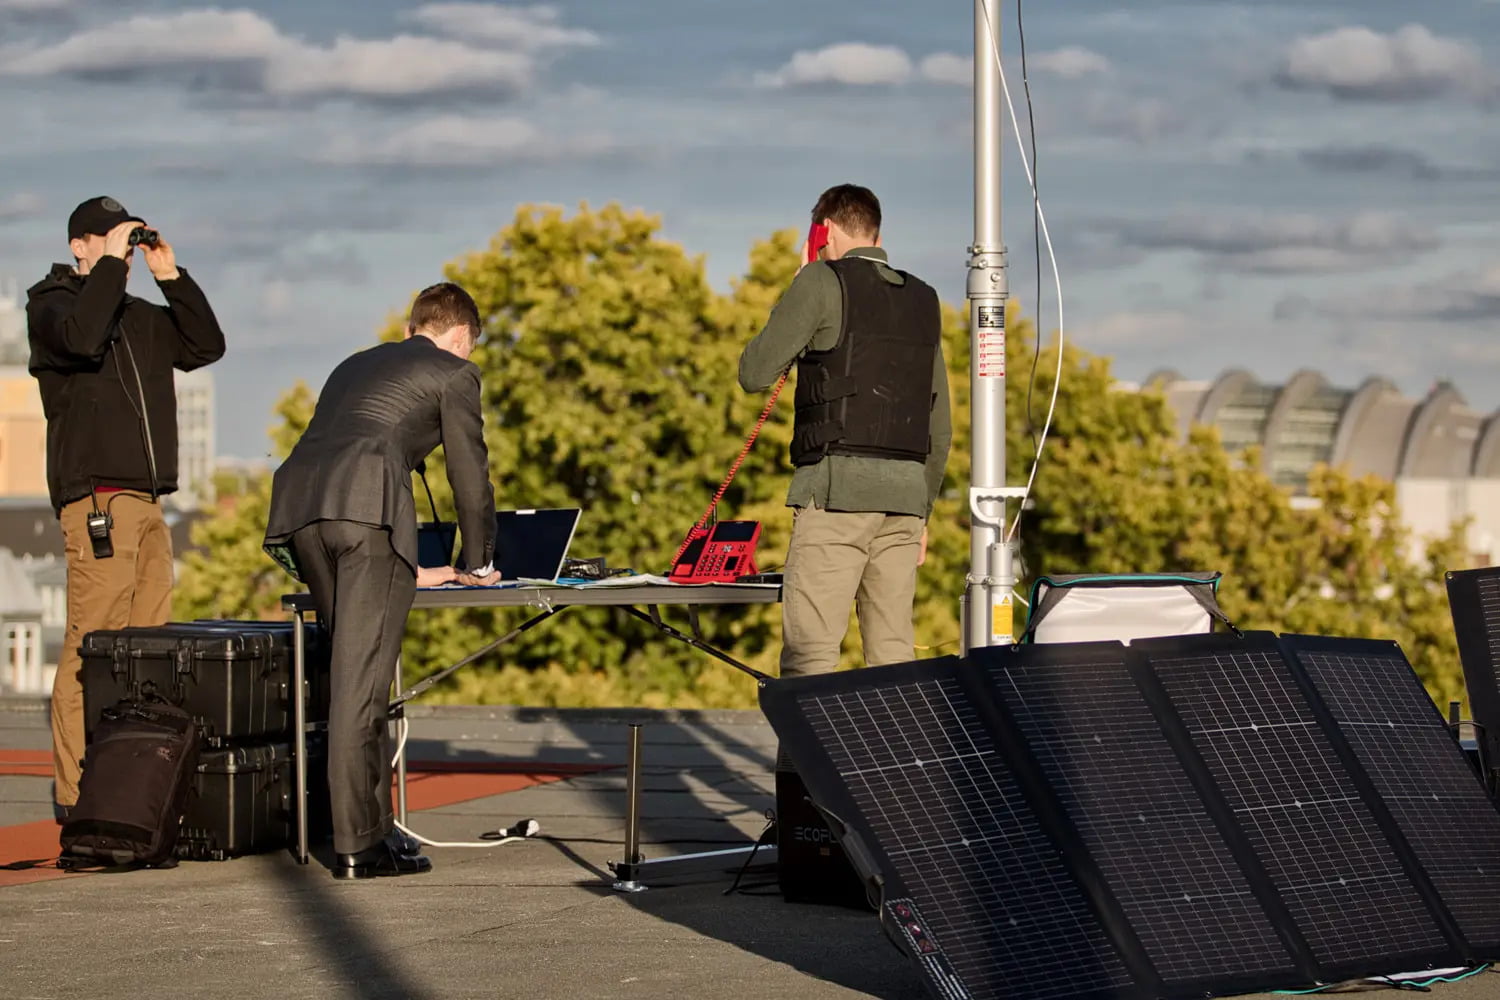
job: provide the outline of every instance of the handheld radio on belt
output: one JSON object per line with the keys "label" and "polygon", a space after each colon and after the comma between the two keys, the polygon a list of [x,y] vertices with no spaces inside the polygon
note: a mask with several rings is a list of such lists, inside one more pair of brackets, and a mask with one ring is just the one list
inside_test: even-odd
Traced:
{"label": "handheld radio on belt", "polygon": [[676,583],[732,583],[741,577],[758,573],[754,557],[761,529],[759,521],[718,521],[714,516],[717,507],[767,421],[789,377],[790,367],[781,376],[754,428],[705,512],[688,533],[672,561],[669,578]]}

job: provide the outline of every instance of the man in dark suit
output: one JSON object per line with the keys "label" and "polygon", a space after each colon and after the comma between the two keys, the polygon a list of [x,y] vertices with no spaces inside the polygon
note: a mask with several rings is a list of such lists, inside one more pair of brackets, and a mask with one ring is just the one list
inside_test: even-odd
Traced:
{"label": "man in dark suit", "polygon": [[[413,304],[404,341],[382,344],[356,354],[339,365],[328,378],[306,432],[274,476],[265,545],[269,553],[307,584],[332,641],[329,772],[336,858],[333,875],[340,879],[409,874],[429,870],[431,863],[395,832],[391,798],[391,756],[386,707],[415,588],[456,580],[469,585],[493,585],[494,501],[482,424],[479,368],[468,360],[481,328],[474,300],[459,286],[445,282],[422,290]],[[411,483],[412,470],[439,444],[443,444],[461,532],[464,564],[476,570],[418,569],[416,512]]]}

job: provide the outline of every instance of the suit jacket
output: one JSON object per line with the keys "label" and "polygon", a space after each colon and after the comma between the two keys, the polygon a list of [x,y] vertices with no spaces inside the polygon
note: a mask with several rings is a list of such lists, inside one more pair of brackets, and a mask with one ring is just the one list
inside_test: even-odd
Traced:
{"label": "suit jacket", "polygon": [[476,568],[491,565],[494,545],[494,500],[483,433],[478,367],[443,350],[426,337],[416,335],[404,341],[384,343],[346,358],[328,377],[310,424],[286,461],[275,471],[265,541],[267,551],[296,575],[289,539],[297,530],[318,520],[343,520],[389,529],[393,550],[415,570],[418,561],[417,522],[411,479],[414,468],[439,444],[443,444],[462,537],[464,564]]}

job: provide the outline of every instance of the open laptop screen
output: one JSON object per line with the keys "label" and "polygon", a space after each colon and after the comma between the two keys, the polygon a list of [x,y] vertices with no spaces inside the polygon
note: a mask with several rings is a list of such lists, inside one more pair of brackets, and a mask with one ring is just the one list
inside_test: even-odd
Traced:
{"label": "open laptop screen", "polygon": [[522,579],[555,580],[559,576],[581,513],[579,508],[496,511],[495,566],[506,581]]}
{"label": "open laptop screen", "polygon": [[436,522],[418,524],[418,565],[422,567],[445,567],[452,564],[457,525],[449,522]]}

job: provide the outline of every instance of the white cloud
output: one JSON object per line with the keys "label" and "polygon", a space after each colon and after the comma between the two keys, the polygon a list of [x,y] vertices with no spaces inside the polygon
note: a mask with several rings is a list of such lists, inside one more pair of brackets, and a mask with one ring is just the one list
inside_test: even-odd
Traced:
{"label": "white cloud", "polygon": [[755,79],[756,85],[770,88],[826,85],[862,86],[900,84],[909,81],[913,74],[913,65],[909,56],[900,48],[859,43],[839,43],[814,51],[800,51],[794,54],[790,61],[775,72],[758,74]]}
{"label": "white cloud", "polygon": [[1074,79],[1093,74],[1108,73],[1112,65],[1106,57],[1092,50],[1076,46],[1068,46],[1054,51],[1041,53],[1029,58],[1030,67],[1068,79]]}
{"label": "white cloud", "polygon": [[920,72],[923,78],[936,83],[964,86],[971,86],[973,79],[973,65],[972,58],[951,53],[934,53],[924,58],[920,64]]}
{"label": "white cloud", "polygon": [[1478,49],[1470,43],[1436,35],[1423,25],[1411,24],[1385,35],[1364,27],[1347,27],[1294,40],[1285,54],[1277,80],[1289,89],[1320,90],[1344,99],[1400,101],[1426,99],[1457,93],[1475,98],[1493,94],[1496,82],[1486,69]]}
{"label": "white cloud", "polygon": [[501,44],[528,51],[546,48],[575,47],[591,47],[601,44],[601,38],[592,31],[562,26],[557,8],[542,5],[517,7],[491,3],[454,2],[425,4],[405,16],[407,20],[431,31],[473,43]]}
{"label": "white cloud", "polygon": [[525,88],[533,79],[534,63],[526,53],[495,48],[478,48],[457,41],[409,35],[371,40],[339,37],[330,45],[316,45],[282,33],[273,23],[254,11],[205,9],[169,14],[143,14],[109,25],[86,29],[50,46],[16,45],[0,48],[0,73],[27,76],[63,75],[88,79],[183,75],[197,86],[286,100],[304,100],[340,96],[378,100],[403,100],[464,93],[508,94]]}
{"label": "white cloud", "polygon": [[1263,215],[1217,216],[1180,214],[1159,221],[1122,223],[1112,228],[1115,236],[1125,247],[1149,251],[1187,251],[1197,254],[1217,269],[1271,275],[1321,274],[1358,271],[1406,262],[1441,245],[1436,232],[1389,213],[1365,212],[1341,220],[1307,215]]}
{"label": "white cloud", "polygon": [[[841,43],[818,50],[797,52],[789,62],[774,72],[756,75],[756,84],[766,87],[783,87],[837,84],[852,86],[904,84],[916,77],[936,84],[970,87],[973,79],[973,62],[970,56],[947,52],[931,53],[915,63],[906,52],[896,46],[877,46],[860,43]],[[1031,68],[1070,79],[1108,71],[1111,65],[1105,57],[1085,48],[1070,46],[1029,58]]]}
{"label": "white cloud", "polygon": [[[1293,317],[1311,314],[1319,317],[1354,322],[1377,320],[1388,322],[1428,321],[1458,324],[1484,323],[1487,327],[1500,318],[1500,261],[1494,261],[1481,268],[1451,273],[1435,279],[1413,284],[1373,288],[1357,295],[1333,297],[1317,300],[1303,296],[1285,299],[1277,307],[1278,312]],[[1377,305],[1372,315],[1372,302]]]}
{"label": "white cloud", "polygon": [[265,78],[266,89],[273,95],[290,97],[338,95],[398,98],[416,95],[493,91],[511,92],[523,89],[532,79],[532,62],[520,53],[476,49],[454,41],[402,35],[386,40],[337,39],[330,49],[316,49],[301,45],[270,60]]}
{"label": "white cloud", "polygon": [[1146,310],[1114,313],[1098,320],[1081,323],[1073,334],[1079,342],[1091,349],[1130,347],[1162,347],[1184,342],[1201,329],[1198,323],[1188,314],[1172,310]]}
{"label": "white cloud", "polygon": [[0,198],[0,223],[26,220],[40,215],[44,208],[44,202],[39,194],[22,191]]}
{"label": "white cloud", "polygon": [[424,168],[471,168],[527,162],[547,162],[598,157],[614,150],[614,142],[607,136],[562,137],[545,133],[528,121],[510,117],[482,117],[451,114],[434,117],[378,138],[346,136],[332,141],[316,158],[327,164]]}
{"label": "white cloud", "polygon": [[1181,109],[1156,98],[1129,98],[1113,92],[1093,94],[1085,103],[1083,117],[1087,124],[1101,133],[1143,144],[1162,139],[1180,133],[1189,127],[1189,120]]}

